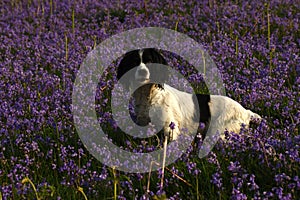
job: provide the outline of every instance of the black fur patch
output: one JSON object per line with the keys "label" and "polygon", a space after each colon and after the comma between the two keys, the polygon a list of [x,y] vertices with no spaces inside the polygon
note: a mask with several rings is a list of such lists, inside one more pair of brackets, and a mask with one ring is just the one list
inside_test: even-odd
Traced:
{"label": "black fur patch", "polygon": [[194,105],[199,105],[200,115],[200,123],[204,123],[205,125],[205,129],[201,131],[202,137],[203,138],[204,138],[208,129],[211,118],[211,114],[209,106],[209,102],[211,101],[210,96],[211,95],[201,94],[196,94],[196,96],[194,96]]}

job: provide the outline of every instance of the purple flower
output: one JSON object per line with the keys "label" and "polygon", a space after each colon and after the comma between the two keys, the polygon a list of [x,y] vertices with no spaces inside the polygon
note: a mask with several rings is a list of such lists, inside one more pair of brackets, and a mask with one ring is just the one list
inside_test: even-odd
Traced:
{"label": "purple flower", "polygon": [[175,123],[173,122],[172,121],[169,125],[169,126],[171,129],[172,130],[176,129],[175,128]]}
{"label": "purple flower", "polygon": [[222,182],[222,178],[220,173],[218,172],[214,173],[212,176],[211,183],[212,183],[219,189],[221,189],[223,184]]}
{"label": "purple flower", "polygon": [[255,179],[255,175],[253,174],[251,174],[249,179],[249,183],[248,181],[247,184],[248,188],[250,185],[250,190],[254,191],[259,189],[259,186],[256,184]]}
{"label": "purple flower", "polygon": [[232,162],[231,160],[229,167],[228,165],[228,170],[234,173],[240,172],[241,168],[241,166],[239,162],[239,161]]}
{"label": "purple flower", "polygon": [[291,178],[284,173],[280,174],[275,175],[275,181],[280,185],[286,182],[287,181],[291,180]]}
{"label": "purple flower", "polygon": [[231,195],[230,199],[235,200],[247,200],[247,196],[244,194],[239,190],[235,188],[233,188],[232,193],[232,197]]}

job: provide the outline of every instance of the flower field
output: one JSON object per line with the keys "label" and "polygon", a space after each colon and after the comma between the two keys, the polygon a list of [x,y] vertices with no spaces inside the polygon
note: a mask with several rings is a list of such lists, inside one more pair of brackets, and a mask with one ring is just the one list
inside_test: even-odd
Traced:
{"label": "flower field", "polygon": [[[300,2],[287,0],[279,1],[207,1],[168,1],[150,0],[139,1],[53,0],[2,0],[0,4],[0,200],[9,199],[235,199],[300,199],[300,137],[299,133],[300,115]],[[104,165],[92,156],[82,143],[75,129],[71,110],[73,85],[80,66],[85,58],[96,46],[109,37],[127,30],[142,27],[161,27],[175,30],[189,36],[202,45],[215,62],[222,76],[227,95],[263,117],[262,124],[246,129],[242,127],[241,133],[226,133],[226,141],[219,141],[207,157],[200,159],[192,146],[174,163],[165,168],[164,184],[161,188],[161,170],[152,172],[150,177],[145,173],[125,173]],[[108,107],[111,90],[115,82],[115,63],[106,73],[106,78],[100,81],[96,108],[101,114],[99,122],[108,125],[113,120],[109,110],[101,109]],[[202,78],[176,59],[172,58],[172,52],[163,52],[167,60],[191,82],[195,83]],[[143,151],[143,144],[137,144],[123,136],[124,147],[132,151]],[[118,128],[107,126],[107,134],[118,135]]]}

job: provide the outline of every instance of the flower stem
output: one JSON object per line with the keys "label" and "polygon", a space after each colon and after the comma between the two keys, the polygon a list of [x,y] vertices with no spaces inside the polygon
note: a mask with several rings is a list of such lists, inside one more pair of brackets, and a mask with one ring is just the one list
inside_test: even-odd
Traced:
{"label": "flower stem", "polygon": [[113,170],[114,182],[114,200],[117,200],[117,186],[118,180],[117,182],[116,170],[114,166],[112,169]]}
{"label": "flower stem", "polygon": [[22,184],[24,184],[28,182],[28,184],[29,182],[32,187],[35,193],[36,198],[37,200],[41,200],[41,198],[39,198],[36,187],[35,186],[31,180],[27,177],[26,177],[22,180]]}
{"label": "flower stem", "polygon": [[271,40],[271,30],[270,25],[271,27],[270,22],[270,5],[268,2],[266,6],[267,6],[267,34],[268,44],[269,54],[269,58],[270,62],[269,60],[270,68],[270,75],[272,71],[272,60],[273,54],[272,56]]}
{"label": "flower stem", "polygon": [[88,199],[86,195],[83,190],[83,188],[78,186],[77,189],[83,196],[85,200],[89,200]]}
{"label": "flower stem", "polygon": [[75,6],[73,6],[72,9],[72,32],[74,35],[75,29]]}
{"label": "flower stem", "polygon": [[236,45],[235,46],[235,51],[237,57],[238,55],[238,36],[236,36],[235,41]]}
{"label": "flower stem", "polygon": [[49,4],[50,8],[50,14],[52,17],[53,13],[53,2],[54,1],[50,0]]}
{"label": "flower stem", "polygon": [[66,33],[65,35],[65,59],[67,62],[68,58],[68,38]]}
{"label": "flower stem", "polygon": [[163,188],[164,172],[165,166],[166,156],[167,144],[168,140],[168,136],[165,136],[163,151],[163,155],[162,170],[162,174],[160,187],[161,189]]}
{"label": "flower stem", "polygon": [[206,74],[206,62],[205,58],[204,51],[201,51],[202,58],[203,62],[203,73],[205,77]]}

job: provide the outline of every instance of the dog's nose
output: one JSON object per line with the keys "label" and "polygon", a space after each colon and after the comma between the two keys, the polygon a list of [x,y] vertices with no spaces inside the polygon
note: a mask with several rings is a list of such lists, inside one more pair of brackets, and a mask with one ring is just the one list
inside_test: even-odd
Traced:
{"label": "dog's nose", "polygon": [[146,69],[139,69],[138,72],[139,76],[146,76],[147,74],[148,73]]}

